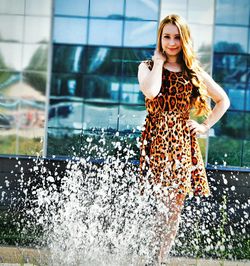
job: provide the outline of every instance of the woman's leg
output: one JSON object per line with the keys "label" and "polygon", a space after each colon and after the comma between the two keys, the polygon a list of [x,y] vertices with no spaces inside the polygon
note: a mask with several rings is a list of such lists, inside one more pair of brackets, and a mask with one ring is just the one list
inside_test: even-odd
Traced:
{"label": "woman's leg", "polygon": [[165,220],[165,227],[163,222],[161,224],[166,228],[161,228],[161,246],[159,254],[159,262],[162,262],[169,254],[172,247],[174,243],[174,241],[178,231],[181,216],[181,212],[182,210],[184,205],[185,195],[181,194],[176,194],[178,193],[174,192],[167,197],[166,213],[162,215],[162,218],[164,222]]}

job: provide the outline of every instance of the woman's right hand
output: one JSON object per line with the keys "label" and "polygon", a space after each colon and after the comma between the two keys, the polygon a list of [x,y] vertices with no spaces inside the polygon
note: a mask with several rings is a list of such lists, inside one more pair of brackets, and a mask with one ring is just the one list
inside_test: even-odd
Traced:
{"label": "woman's right hand", "polygon": [[160,62],[164,63],[166,61],[166,57],[163,53],[158,50],[155,50],[154,53],[153,57],[152,55],[152,60],[155,62]]}

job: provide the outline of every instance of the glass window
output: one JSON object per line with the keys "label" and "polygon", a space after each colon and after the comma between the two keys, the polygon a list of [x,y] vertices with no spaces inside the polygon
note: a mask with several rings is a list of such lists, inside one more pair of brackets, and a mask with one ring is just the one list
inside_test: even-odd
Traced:
{"label": "glass window", "polygon": [[1,82],[0,87],[0,94],[3,95],[7,96],[13,94],[12,91],[16,84],[20,82],[21,79],[22,81],[22,76],[20,72],[1,71],[0,71],[0,78]]}
{"label": "glass window", "polygon": [[243,157],[242,166],[249,167],[250,167],[250,141],[245,140],[243,143]]}
{"label": "glass window", "polygon": [[86,16],[88,15],[88,11],[89,1],[87,0],[69,0],[71,1],[65,0],[55,0],[55,4],[54,11],[56,15],[63,15],[82,16]]}
{"label": "glass window", "polygon": [[[1,142],[0,149],[0,154],[17,154],[17,137],[15,133],[14,132],[7,134],[9,132],[4,129],[2,130],[0,130],[0,144]],[[0,124],[1,122],[1,117],[0,119]]]}
{"label": "glass window", "polygon": [[22,42],[23,40],[23,16],[3,15],[1,15],[0,18],[0,39],[1,41],[14,42]]}
{"label": "glass window", "polygon": [[25,0],[1,0],[0,3],[0,13],[5,14],[24,14]]}
{"label": "glass window", "polygon": [[247,48],[248,40],[248,29],[245,27],[236,27],[220,26],[216,26],[215,29],[215,37],[214,44],[215,42],[214,50],[217,52],[222,52],[227,53],[225,52],[234,53],[243,53],[247,52],[248,46]]}
{"label": "glass window", "polygon": [[89,44],[96,45],[104,45],[117,46],[121,46],[122,42],[122,21],[113,20],[97,19],[90,19],[89,28]]}
{"label": "glass window", "polygon": [[[44,135],[44,131],[45,111],[44,113],[45,107],[45,102],[39,102],[32,99],[28,101],[24,99],[20,99],[22,100],[19,100],[18,112],[16,115],[16,119],[17,125],[19,132],[18,134],[29,138],[38,137],[42,138]],[[41,129],[40,131],[37,129]],[[27,133],[25,136],[25,132]]]}
{"label": "glass window", "polygon": [[83,129],[100,129],[113,130],[117,130],[118,116],[118,105],[112,105],[99,102],[101,103],[96,104],[96,103],[93,104],[89,103],[85,103],[84,108],[84,120],[83,125],[84,123]]}
{"label": "glass window", "polygon": [[249,83],[247,88],[246,95],[246,110],[249,111],[250,111],[250,83]]}
{"label": "glass window", "polygon": [[231,101],[230,108],[230,109],[235,110],[244,110],[245,96],[245,86],[247,85],[241,83],[238,83],[234,84],[224,84],[224,86],[223,86],[227,93]]}
{"label": "glass window", "polygon": [[119,131],[134,130],[138,131],[141,130],[143,124],[146,116],[146,111],[144,106],[136,106],[126,105],[122,105],[120,106],[119,117]]}
{"label": "glass window", "polygon": [[52,67],[54,72],[75,72],[73,73],[83,72],[86,64],[85,62],[86,54],[86,48],[85,46],[61,45],[54,45],[53,48],[53,65]]}
{"label": "glass window", "polygon": [[58,128],[62,128],[81,129],[82,127],[83,102],[64,101],[54,100],[50,99],[50,103],[48,119],[48,127]]}
{"label": "glass window", "polygon": [[123,51],[123,75],[127,77],[129,76],[132,77],[137,77],[138,69],[138,67],[141,61],[151,58],[154,52],[154,49],[144,49],[128,48],[124,48]]}
{"label": "glass window", "polygon": [[24,70],[47,71],[48,46],[49,45],[39,44],[24,44],[23,47],[23,52],[22,65]]}
{"label": "glass window", "polygon": [[157,0],[126,0],[126,18],[132,18],[150,20],[158,20],[158,15],[159,1]]}
{"label": "glass window", "polygon": [[[204,25],[190,24],[190,28],[192,37],[193,37],[194,47],[195,51],[200,52],[209,51],[211,52],[212,41],[213,35],[213,28],[212,26]],[[202,32],[207,34],[201,34]]]}
{"label": "glass window", "polygon": [[216,80],[216,81],[228,83],[242,82],[246,82],[247,80],[248,71],[247,64],[247,56],[241,55],[216,54],[215,52],[213,59],[213,75]]}
{"label": "glass window", "polygon": [[249,112],[245,112],[245,124],[246,138],[248,140],[250,140],[250,114]]}
{"label": "glass window", "polygon": [[50,31],[50,18],[45,17],[41,17],[25,16],[25,20],[24,37],[24,42],[33,43],[37,42],[42,43],[46,43],[49,41]]}
{"label": "glass window", "polygon": [[42,155],[43,143],[44,133],[44,129],[40,129],[34,128],[32,129],[19,131],[17,136],[18,140],[18,145],[15,154],[26,155],[31,155],[36,156],[39,154],[41,157]]}
{"label": "glass window", "polygon": [[125,80],[127,81],[122,83],[121,102],[125,103],[138,104],[144,104],[144,97],[141,91],[140,90],[139,85],[137,79],[131,79],[129,84],[129,80]]}
{"label": "glass window", "polygon": [[133,47],[155,47],[156,43],[157,23],[158,22],[151,22],[131,21],[125,21],[125,31],[124,42],[124,46]]}
{"label": "glass window", "polygon": [[73,129],[59,128],[61,129],[48,128],[48,137],[47,154],[50,156],[54,155],[69,156],[75,156],[81,154],[82,144],[82,130]]}
{"label": "glass window", "polygon": [[20,101],[15,99],[11,99],[10,97],[6,98],[5,97],[1,97],[0,106],[0,135],[5,136],[12,135],[10,134],[15,134],[15,130],[17,126],[18,116],[17,118],[18,114],[17,110],[18,110],[20,105]]}
{"label": "glass window", "polygon": [[10,43],[4,42],[6,43],[0,43],[0,67],[3,69],[13,70],[17,70],[17,71],[21,70],[21,66],[22,50],[22,45],[20,44],[14,43]]}
{"label": "glass window", "polygon": [[87,24],[87,19],[73,18],[55,17],[54,22],[54,42],[59,43],[86,44]]}
{"label": "glass window", "polygon": [[45,102],[46,100],[46,91],[47,73],[45,72],[24,72],[23,75],[23,81],[25,81],[20,84],[19,93],[17,89],[16,92],[16,96],[22,97],[28,99],[34,99],[36,100]]}
{"label": "glass window", "polygon": [[213,127],[213,131],[212,131],[215,136],[225,136],[234,138],[239,139],[243,139],[245,138],[244,121],[244,112],[234,111],[227,111],[221,119]]}
{"label": "glass window", "polygon": [[122,18],[123,16],[123,10],[124,0],[115,0],[117,1],[109,0],[102,1],[96,0],[91,0],[90,3],[90,16],[95,17],[106,17],[115,19],[116,18]]}
{"label": "glass window", "polygon": [[118,102],[119,100],[120,84],[120,80],[114,77],[109,78],[101,75],[97,76],[93,75],[88,75],[90,76],[85,76],[84,81],[84,98],[88,99],[88,101],[105,102]]}
{"label": "glass window", "polygon": [[50,16],[52,8],[52,2],[54,1],[48,0],[42,0],[44,1],[36,0],[26,0],[25,11],[26,14],[31,15],[37,15]]}
{"label": "glass window", "polygon": [[189,0],[188,3],[188,21],[192,23],[207,24],[213,24],[214,12],[214,0],[207,0],[203,1],[197,0]]}
{"label": "glass window", "polygon": [[161,3],[160,20],[161,20],[169,14],[177,14],[186,19],[187,19],[187,0],[178,0],[172,1],[166,0],[162,0]]}
{"label": "glass window", "polygon": [[72,99],[76,97],[82,97],[83,91],[82,76],[78,74],[54,74],[56,73],[52,74],[52,78],[50,92],[51,90],[51,95],[56,96],[56,98],[65,98],[65,96]]}
{"label": "glass window", "polygon": [[218,0],[216,3],[216,23],[219,24],[225,24],[244,25],[249,25],[250,9],[249,0]]}
{"label": "glass window", "polygon": [[229,137],[221,136],[219,137],[210,137],[209,140],[208,159],[208,163],[214,165],[236,166],[240,166],[241,164],[241,152],[242,140],[235,139]]}
{"label": "glass window", "polygon": [[88,50],[88,58],[86,66],[87,70],[86,72],[89,73],[97,74],[102,75],[119,76],[121,75],[122,61],[122,49],[120,48],[104,47],[89,47]]}

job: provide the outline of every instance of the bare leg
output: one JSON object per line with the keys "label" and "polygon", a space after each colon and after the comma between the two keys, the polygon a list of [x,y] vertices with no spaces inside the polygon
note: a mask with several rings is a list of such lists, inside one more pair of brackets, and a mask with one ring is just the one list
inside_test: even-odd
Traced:
{"label": "bare leg", "polygon": [[168,197],[167,206],[167,212],[168,210],[167,217],[163,214],[162,219],[165,220],[165,228],[162,229],[161,236],[161,246],[159,254],[159,264],[163,261],[165,257],[169,255],[171,249],[174,243],[175,238],[178,231],[181,216],[181,212],[183,208],[184,203],[185,195],[181,195],[175,193]]}

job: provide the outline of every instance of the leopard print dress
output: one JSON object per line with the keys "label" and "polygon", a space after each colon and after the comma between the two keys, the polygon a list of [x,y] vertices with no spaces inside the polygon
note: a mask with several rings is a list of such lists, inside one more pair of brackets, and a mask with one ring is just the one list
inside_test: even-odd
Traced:
{"label": "leopard print dress", "polygon": [[[141,145],[140,167],[144,181],[147,180],[154,184],[160,184],[161,187],[168,190],[174,189],[179,194],[193,196],[209,196],[210,192],[205,169],[202,157],[196,135],[190,133],[189,127],[186,120],[190,119],[191,99],[196,88],[191,83],[187,75],[182,72],[173,72],[168,70],[163,67],[162,80],[162,85],[159,94],[152,100],[146,98],[146,108],[148,113],[146,117],[145,124],[143,128],[140,141]],[[153,68],[153,60],[144,61],[150,70]]]}

